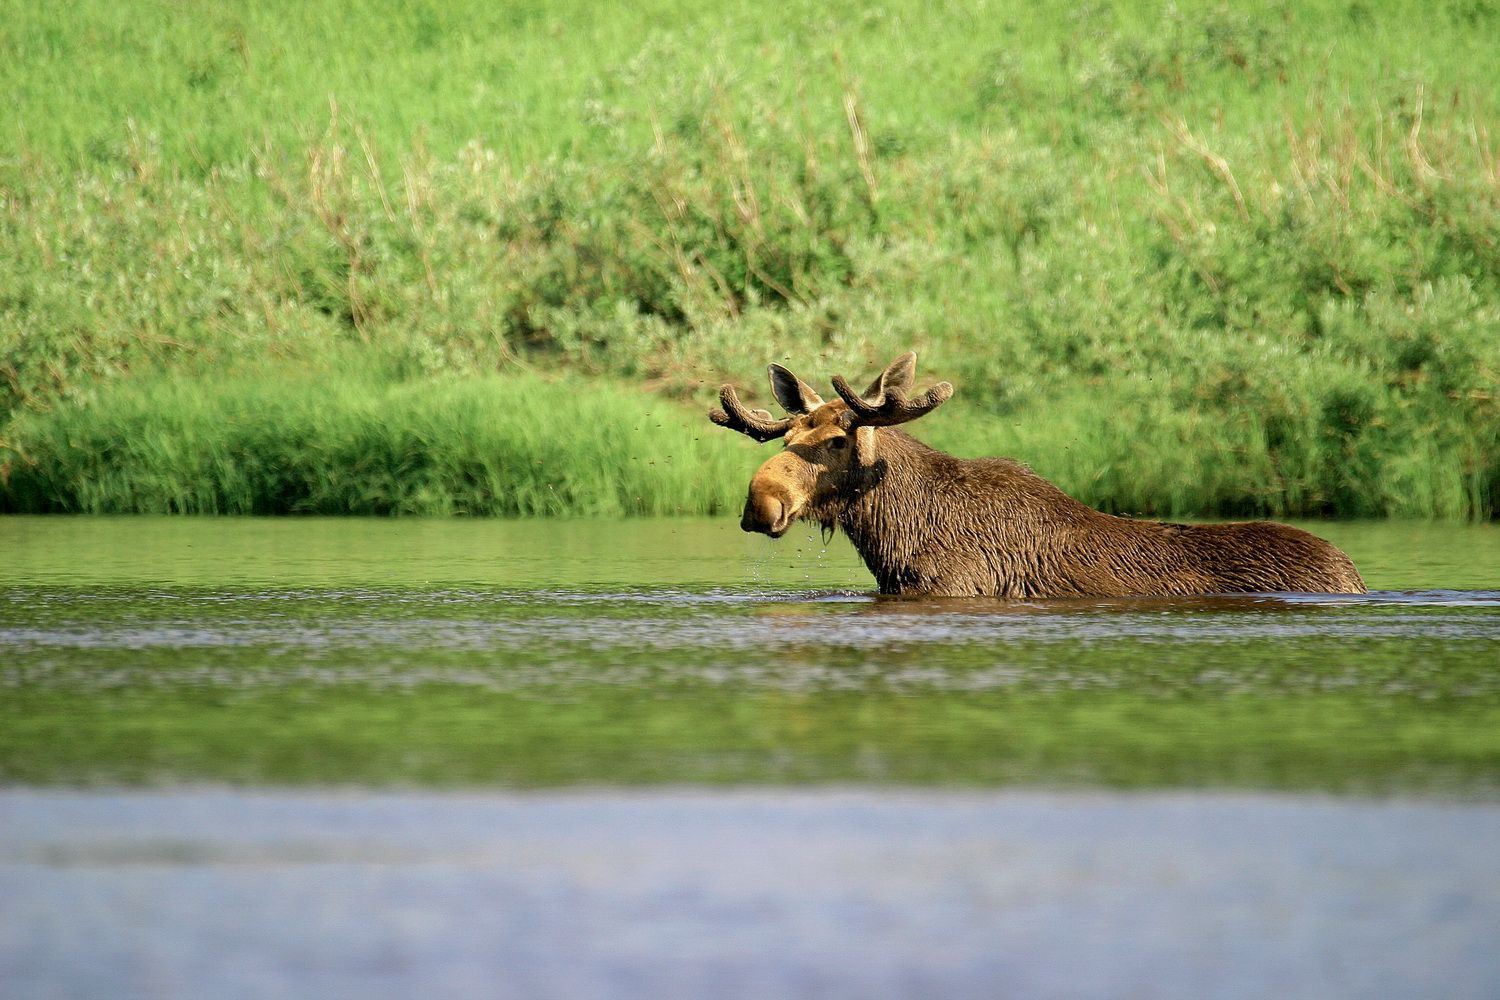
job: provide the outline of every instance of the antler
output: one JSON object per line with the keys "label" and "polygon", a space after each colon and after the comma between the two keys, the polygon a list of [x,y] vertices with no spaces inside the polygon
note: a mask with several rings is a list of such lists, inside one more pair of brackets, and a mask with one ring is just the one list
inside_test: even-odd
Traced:
{"label": "antler", "polygon": [[[848,406],[850,413],[850,426],[892,426],[920,418],[953,396],[953,386],[946,381],[938,383],[914,400],[909,400],[903,390],[895,385],[885,383],[884,375],[869,391],[875,395],[868,400],[855,393],[841,376],[836,375],[831,378],[835,390]],[[897,363],[907,360],[904,355]]]}
{"label": "antler", "polygon": [[715,424],[743,433],[761,443],[783,436],[791,425],[792,419],[773,420],[771,412],[758,409],[748,409],[741,404],[733,387],[727,384],[721,386],[720,399],[723,409],[711,409],[708,416]]}

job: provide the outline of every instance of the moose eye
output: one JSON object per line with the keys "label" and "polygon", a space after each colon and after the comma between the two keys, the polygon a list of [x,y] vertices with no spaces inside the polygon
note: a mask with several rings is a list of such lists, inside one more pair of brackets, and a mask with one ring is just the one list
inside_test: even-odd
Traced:
{"label": "moose eye", "polygon": [[848,440],[844,437],[837,437],[830,439],[829,444],[830,447],[835,450],[842,450],[848,446]]}

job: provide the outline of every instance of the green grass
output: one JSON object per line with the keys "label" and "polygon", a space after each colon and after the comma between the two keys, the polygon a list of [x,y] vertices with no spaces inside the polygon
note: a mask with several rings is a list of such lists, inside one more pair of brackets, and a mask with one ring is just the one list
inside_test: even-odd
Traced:
{"label": "green grass", "polygon": [[[558,369],[603,386],[615,422],[645,411],[669,415],[691,440],[718,380],[758,381],[767,360],[783,360],[820,385],[832,371],[861,375],[910,346],[961,394],[923,433],[960,454],[1010,453],[1100,507],[1141,513],[1491,518],[1500,502],[1500,146],[1490,68],[1500,54],[1500,10],[1490,4],[1106,5],[1018,10],[908,3],[723,9],[705,5],[257,4],[191,8],[91,1],[66,9],[21,2],[6,20],[0,81],[13,96],[0,118],[0,470],[0,507],[17,510],[424,510],[616,512],[651,494],[642,510],[714,510],[730,486],[667,475],[654,487],[610,483],[624,466],[578,446],[574,411],[538,395],[534,426],[579,485],[560,506],[486,501],[450,472],[372,488],[369,465],[404,477],[403,447],[463,456],[490,443],[455,412],[505,378]],[[264,505],[197,458],[234,408],[251,405],[261,430],[227,444],[238,463],[272,470],[299,440],[307,490]],[[119,411],[156,459],[94,425]],[[79,483],[87,465],[116,490]]]}
{"label": "green grass", "polygon": [[523,516],[667,514],[729,510],[740,501],[743,459],[726,435],[708,433],[709,423],[687,425],[678,406],[602,383],[520,376],[387,383],[348,378],[324,384],[309,380],[148,380],[128,383],[89,405],[23,416],[16,427],[27,453],[11,467],[0,509],[94,513],[469,515]]}

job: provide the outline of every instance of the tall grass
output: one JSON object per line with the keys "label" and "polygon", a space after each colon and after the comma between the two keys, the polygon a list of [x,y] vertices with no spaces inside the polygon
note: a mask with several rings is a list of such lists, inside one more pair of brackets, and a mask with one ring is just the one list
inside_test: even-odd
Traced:
{"label": "tall grass", "polygon": [[[0,172],[0,457],[15,484],[50,482],[42,439],[134,398],[146,438],[239,377],[330,382],[357,358],[348,398],[410,399],[410,417],[493,374],[557,369],[654,392],[638,405],[673,415],[693,435],[718,380],[757,380],[767,360],[784,360],[810,379],[868,371],[903,349],[920,348],[925,372],[957,382],[962,402],[925,432],[959,453],[1009,452],[1093,503],[1128,512],[1488,518],[1500,497],[1500,149],[1490,80],[1500,16],[1487,5],[1317,4],[1245,8],[1203,3],[982,12],[907,3],[729,11],[665,0],[657,5],[439,8],[405,3],[191,9],[86,3],[73,12],[26,5],[0,76],[18,96],[0,120],[16,141]],[[571,412],[539,396],[538,432],[571,444]],[[73,507],[64,498],[11,484],[0,495],[11,509]],[[266,409],[333,437],[354,432],[333,418],[319,431],[309,403]],[[328,447],[322,477],[354,477],[355,453]],[[210,504],[137,504],[120,494],[120,509],[219,509]],[[574,490],[568,510],[615,509]],[[684,493],[677,506],[694,510],[716,502]],[[434,495],[411,509],[449,509]]]}
{"label": "tall grass", "polygon": [[350,379],[329,383],[293,378],[143,380],[120,386],[89,405],[22,417],[17,428],[25,458],[10,465],[0,510],[103,513],[453,515],[552,516],[568,514],[607,516],[715,512],[738,505],[747,459],[726,436],[683,421],[680,407],[606,384],[521,376],[395,383]]}

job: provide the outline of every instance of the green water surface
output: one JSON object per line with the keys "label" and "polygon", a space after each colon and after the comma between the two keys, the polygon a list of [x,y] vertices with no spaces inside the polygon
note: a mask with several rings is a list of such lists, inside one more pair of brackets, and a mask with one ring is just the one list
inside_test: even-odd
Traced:
{"label": "green water surface", "polygon": [[601,521],[196,519],[0,517],[0,781],[11,784],[192,783],[495,786],[848,782],[935,785],[1204,786],[1407,792],[1493,797],[1500,780],[1500,528],[1390,523],[1313,525],[1354,557],[1375,592],[1368,598],[1253,597],[1188,600],[1027,602],[880,599],[848,545],[801,531],[779,542],[743,535],[732,519]]}

